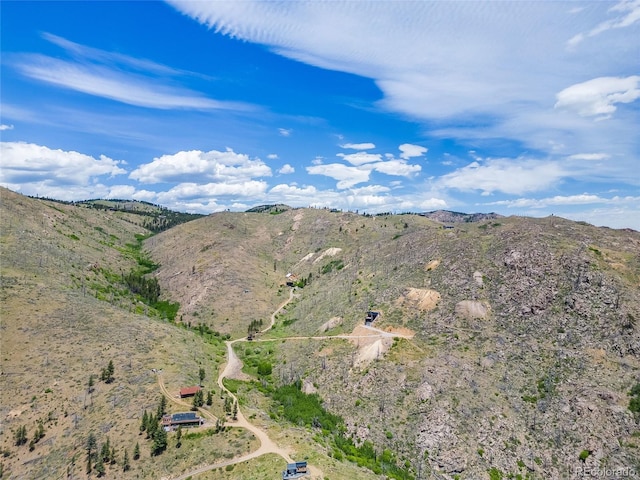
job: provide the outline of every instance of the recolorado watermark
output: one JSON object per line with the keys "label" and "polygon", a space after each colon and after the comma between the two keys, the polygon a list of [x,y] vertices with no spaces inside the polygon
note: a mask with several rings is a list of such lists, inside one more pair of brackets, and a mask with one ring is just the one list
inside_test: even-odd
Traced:
{"label": "recolorado watermark", "polygon": [[608,479],[627,478],[636,479],[640,478],[639,472],[632,467],[590,467],[586,466],[584,467],[575,469],[574,474],[580,475],[584,478],[603,478]]}

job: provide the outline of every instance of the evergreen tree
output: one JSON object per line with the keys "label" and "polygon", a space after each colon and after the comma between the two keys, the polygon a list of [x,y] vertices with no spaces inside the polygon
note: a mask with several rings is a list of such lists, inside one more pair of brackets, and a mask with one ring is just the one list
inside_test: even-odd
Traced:
{"label": "evergreen tree", "polygon": [[206,373],[204,368],[200,367],[199,372],[199,376],[200,384],[202,387],[205,377]]}
{"label": "evergreen tree", "polygon": [[154,456],[159,455],[166,449],[167,445],[167,432],[162,428],[157,428],[153,434],[152,455]]}
{"label": "evergreen tree", "polygon": [[155,433],[158,428],[158,422],[156,418],[152,415],[149,415],[148,420],[147,427],[146,432],[147,430],[147,438],[153,438],[154,433]]}
{"label": "evergreen tree", "polygon": [[142,420],[140,426],[140,431],[141,433],[145,431],[147,429],[148,425],[148,414],[146,410],[145,410],[143,414]]}
{"label": "evergreen tree", "polygon": [[157,420],[161,420],[162,418],[166,413],[167,405],[167,400],[166,398],[163,394],[160,398],[159,403],[157,409],[156,416]]}
{"label": "evergreen tree", "polygon": [[110,360],[108,366],[104,368],[103,369],[101,373],[100,379],[106,383],[112,383],[114,379],[114,365],[112,360]]}
{"label": "evergreen tree", "polygon": [[133,458],[134,460],[138,460],[140,457],[140,447],[138,442],[137,442],[134,448],[133,454]]}
{"label": "evergreen tree", "polygon": [[42,438],[45,436],[44,426],[42,421],[40,420],[38,423],[36,430],[34,434],[34,438],[33,439],[34,443],[36,443]]}
{"label": "evergreen tree", "polygon": [[89,393],[89,394],[93,392],[94,388],[93,388],[95,383],[94,376],[92,373],[89,377],[87,388],[87,393]]}
{"label": "evergreen tree", "polygon": [[212,405],[213,398],[212,400],[212,391],[209,391],[207,395],[206,403],[208,407]]}
{"label": "evergreen tree", "polygon": [[26,443],[27,441],[27,433],[26,426],[22,425],[23,426],[18,427],[14,435],[15,444],[16,446],[20,446]]}
{"label": "evergreen tree", "polygon": [[98,477],[102,477],[105,473],[105,468],[103,460],[100,456],[95,463],[95,469]]}
{"label": "evergreen tree", "polygon": [[102,444],[101,451],[99,458],[104,462],[108,462],[109,461],[110,451],[110,442],[108,436],[106,442]]}
{"label": "evergreen tree", "polygon": [[97,447],[97,441],[95,435],[91,432],[88,437],[86,442],[87,460],[87,467],[86,471],[88,474],[91,473],[93,460],[96,453]]}
{"label": "evergreen tree", "polygon": [[233,412],[232,416],[233,420],[237,420],[238,410],[238,406],[237,401],[234,401],[233,406]]}
{"label": "evergreen tree", "polygon": [[198,408],[203,406],[204,402],[204,395],[202,390],[198,390],[200,391],[196,392],[193,398],[193,403],[192,410],[197,410]]}
{"label": "evergreen tree", "polygon": [[125,448],[123,458],[123,462],[122,467],[123,465],[123,471],[129,471],[131,467],[128,452]]}

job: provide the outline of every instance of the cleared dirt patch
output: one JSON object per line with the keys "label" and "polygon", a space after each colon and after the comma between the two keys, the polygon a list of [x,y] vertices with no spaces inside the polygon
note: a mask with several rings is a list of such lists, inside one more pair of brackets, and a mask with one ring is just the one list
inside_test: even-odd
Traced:
{"label": "cleared dirt patch", "polygon": [[405,291],[397,300],[396,302],[398,306],[408,308],[415,308],[422,311],[429,311],[434,309],[440,300],[441,296],[437,291],[429,289],[421,289],[409,287]]}

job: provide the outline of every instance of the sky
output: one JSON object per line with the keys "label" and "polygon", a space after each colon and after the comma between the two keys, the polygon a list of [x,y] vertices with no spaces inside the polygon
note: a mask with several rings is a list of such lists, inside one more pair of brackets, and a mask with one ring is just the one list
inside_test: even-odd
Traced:
{"label": "sky", "polygon": [[372,214],[447,210],[541,217],[554,215],[614,228],[640,228],[640,1],[353,1],[117,1],[4,1],[0,2],[0,185],[23,194],[69,201],[100,198],[136,199],[191,213],[242,211],[257,205],[282,203],[295,207],[326,207]]}

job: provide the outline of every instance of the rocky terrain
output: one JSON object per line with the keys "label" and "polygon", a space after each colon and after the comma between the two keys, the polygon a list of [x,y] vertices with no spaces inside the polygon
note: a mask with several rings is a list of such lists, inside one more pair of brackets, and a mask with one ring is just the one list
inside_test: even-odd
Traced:
{"label": "rocky terrain", "polygon": [[[269,322],[270,315],[289,295],[288,283],[296,288],[293,301],[276,316],[273,329],[237,351],[245,363],[268,350],[276,386],[299,381],[306,393],[317,393],[325,409],[344,418],[346,433],[358,446],[369,441],[378,455],[393,452],[391,461],[413,478],[596,478],[601,471],[640,473],[640,425],[629,408],[629,391],[640,382],[640,236],[639,232],[601,228],[556,217],[541,218],[469,216],[446,212],[430,217],[415,214],[367,216],[348,212],[268,206],[243,213],[224,212],[177,225],[154,235],[141,226],[110,213],[27,198],[2,190],[2,277],[3,281],[2,342],[2,444],[11,478],[47,478],[41,465],[67,465],[59,456],[82,455],[82,439],[91,425],[77,427],[59,411],[58,422],[66,425],[49,449],[37,447],[31,454],[12,445],[14,429],[26,421],[35,423],[54,402],[68,401],[68,412],[84,392],[85,375],[77,365],[84,360],[63,349],[63,332],[36,341],[39,324],[54,331],[81,306],[84,318],[117,318],[118,331],[125,331],[134,322],[148,345],[139,351],[123,337],[109,347],[121,367],[132,354],[142,369],[165,364],[177,385],[191,380],[199,365],[205,365],[211,379],[224,363],[224,348],[202,346],[191,358],[186,347],[200,345],[190,329],[200,324],[231,338],[245,337],[251,321]],[[381,478],[376,474],[339,456],[317,427],[293,425],[273,412],[269,399],[248,382],[238,382],[238,396],[264,428],[301,453],[302,444],[326,478]],[[147,275],[158,280],[163,300],[180,303],[175,325],[153,319],[155,310],[138,306],[126,296],[108,293],[106,276],[95,274],[96,267],[118,273],[133,267],[122,251],[144,233],[143,250],[158,267]],[[46,351],[61,367],[59,378],[74,372],[68,385],[43,396],[38,382],[46,368]],[[119,389],[123,405],[153,404],[153,377],[134,389]],[[127,424],[109,426],[121,443],[133,448],[139,413],[134,413]],[[95,327],[76,340],[104,342],[115,333]],[[390,335],[370,338],[363,324],[368,311],[379,312],[372,325]],[[202,478],[262,478],[238,470]],[[106,406],[90,414],[92,425],[105,424]],[[15,383],[28,360],[32,374]],[[103,353],[90,364],[97,370],[109,355]],[[37,415],[28,399],[35,394],[39,400]],[[160,476],[149,463],[144,464],[152,479]],[[37,320],[25,330],[22,325],[37,312]],[[170,360],[166,353],[175,349],[183,354]],[[54,314],[43,305],[59,305]]]}

